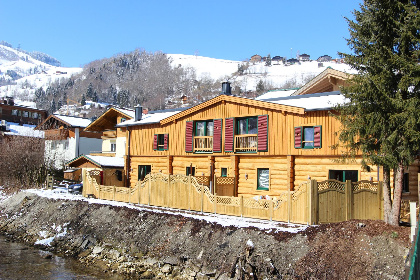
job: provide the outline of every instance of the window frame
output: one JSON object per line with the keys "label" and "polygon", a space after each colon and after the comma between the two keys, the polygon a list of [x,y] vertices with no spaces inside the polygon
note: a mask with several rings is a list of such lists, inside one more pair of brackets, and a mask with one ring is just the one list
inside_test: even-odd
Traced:
{"label": "window frame", "polygon": [[228,172],[228,168],[226,168],[222,167],[221,170],[221,177],[227,177]]}
{"label": "window frame", "polygon": [[194,166],[186,166],[186,176],[192,175],[190,176],[195,176],[196,167]]}
{"label": "window frame", "polygon": [[116,143],[112,143],[111,141],[110,146],[110,152],[116,152]]}
{"label": "window frame", "polygon": [[[153,144],[152,146],[153,150],[158,151],[165,151],[169,149],[169,135],[168,133],[158,133],[153,135],[157,137],[156,142],[156,150],[154,147],[154,141],[156,140],[153,140]],[[167,137],[168,137],[167,149],[165,149],[165,135],[168,135]]]}
{"label": "window frame", "polygon": [[[320,125],[303,125],[305,126],[300,126],[294,127],[294,148],[297,149],[302,149],[309,150],[318,149],[322,148],[322,126]],[[307,129],[312,129],[313,131],[311,137],[312,135],[312,141],[305,141],[305,134],[306,136],[305,130]],[[300,128],[300,144],[298,147],[296,144],[296,136],[297,138],[296,132],[296,128]],[[319,142],[319,147],[315,145],[315,137],[317,132],[316,131],[317,128],[319,128],[320,139]],[[312,143],[312,146],[305,146],[305,143]]]}
{"label": "window frame", "polygon": [[[152,167],[152,165],[138,165],[138,181],[143,181],[146,176],[150,173],[151,173]],[[141,174],[140,170],[142,169],[145,169],[144,176],[140,176]],[[141,177],[143,178],[140,178]]]}
{"label": "window frame", "polygon": [[[256,175],[257,179],[257,190],[260,191],[269,191],[270,189],[270,169],[268,168],[257,168],[257,173],[256,171],[257,177]],[[263,187],[260,187],[260,171],[264,171],[262,170],[267,170],[268,172],[268,184],[267,188]]]}
{"label": "window frame", "polygon": [[[200,120],[194,121],[194,132],[193,136],[195,137],[206,136],[214,136],[214,121],[213,119],[211,120]],[[204,123],[205,125],[204,131],[204,135],[197,135],[197,127],[198,123]],[[208,127],[209,123],[211,123],[213,127],[212,130],[212,135],[208,135]]]}
{"label": "window frame", "polygon": [[[258,116],[251,116],[247,117],[243,117],[235,118],[234,123],[235,121],[235,126],[234,135],[246,135],[250,134],[255,135],[253,134],[258,135]],[[257,129],[256,133],[249,133],[249,120],[251,119],[255,119],[256,121],[256,129]],[[244,121],[242,120],[246,120],[246,133],[239,133],[240,126],[239,123],[240,121]]]}
{"label": "window frame", "polygon": [[[359,181],[360,173],[359,175],[359,170],[349,170],[333,169],[329,169],[328,172],[328,179],[332,180],[331,179],[339,181],[344,183],[345,182],[349,179],[347,178],[346,177],[346,172],[356,172],[356,177],[357,175],[356,181],[352,181],[352,182],[356,182]],[[341,175],[342,179],[340,180],[335,178],[331,178],[332,172],[340,172],[343,174]],[[348,175],[347,177],[349,177]]]}

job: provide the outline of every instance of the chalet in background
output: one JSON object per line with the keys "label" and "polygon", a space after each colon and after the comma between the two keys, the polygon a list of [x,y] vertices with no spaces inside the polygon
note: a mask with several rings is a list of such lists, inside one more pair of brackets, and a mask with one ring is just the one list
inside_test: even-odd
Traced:
{"label": "chalet in background", "polygon": [[51,115],[47,118],[34,129],[45,131],[45,157],[48,162],[51,162],[56,169],[63,169],[66,162],[83,154],[88,154],[91,152],[100,150],[102,142],[101,137],[101,133],[95,132],[87,132],[83,131],[91,122],[91,120],[84,118],[59,115]]}
{"label": "chalet in background", "polygon": [[5,120],[3,121],[10,122],[20,124],[26,124],[37,125],[46,119],[48,115],[48,111],[15,104],[13,97],[5,97],[0,99],[0,120]]}

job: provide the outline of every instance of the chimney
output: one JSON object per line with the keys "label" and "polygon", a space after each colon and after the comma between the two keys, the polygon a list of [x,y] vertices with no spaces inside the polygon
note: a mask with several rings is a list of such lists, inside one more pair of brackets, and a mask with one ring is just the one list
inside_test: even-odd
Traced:
{"label": "chimney", "polygon": [[140,121],[142,119],[142,115],[143,109],[141,105],[139,103],[136,107],[135,105],[135,121]]}
{"label": "chimney", "polygon": [[147,108],[143,108],[143,112],[142,110],[143,115],[149,114],[148,113],[148,109]]}
{"label": "chimney", "polygon": [[227,95],[232,95],[231,92],[230,82],[223,82],[222,85],[222,93],[220,94]]}

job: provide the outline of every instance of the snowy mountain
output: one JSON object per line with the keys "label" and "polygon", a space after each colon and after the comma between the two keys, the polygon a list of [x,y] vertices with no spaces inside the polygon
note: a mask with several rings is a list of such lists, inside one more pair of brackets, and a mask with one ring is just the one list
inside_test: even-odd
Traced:
{"label": "snowy mountain", "polygon": [[[167,54],[172,60],[172,65],[176,67],[180,66],[185,68],[188,67],[195,69],[198,78],[208,77],[215,80],[219,79],[224,81],[229,80],[235,86],[239,86],[242,91],[255,90],[260,80],[273,88],[277,88],[288,87],[287,85],[291,85],[290,87],[301,86],[314,77],[329,67],[348,73],[356,73],[347,65],[336,61],[326,62],[320,64],[316,61],[307,61],[292,65],[287,65],[282,63],[278,64],[273,62],[272,66],[265,66],[265,62],[254,63],[248,62],[224,60],[191,55],[173,54]],[[237,74],[239,65],[244,65],[246,69],[242,75]]]}
{"label": "snowy mountain", "polygon": [[[34,92],[37,88],[42,87],[46,88],[53,81],[63,78],[68,78],[73,74],[81,72],[82,68],[70,68],[54,66],[33,58],[29,53],[18,50],[11,47],[10,46],[0,45],[0,96],[14,96],[17,101],[33,101],[34,96]],[[48,61],[50,56],[38,52],[34,52],[35,56]]]}

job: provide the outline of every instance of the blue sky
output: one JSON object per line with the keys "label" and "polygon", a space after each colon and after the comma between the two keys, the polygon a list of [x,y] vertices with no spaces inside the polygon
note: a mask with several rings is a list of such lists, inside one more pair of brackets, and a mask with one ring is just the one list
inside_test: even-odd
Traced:
{"label": "blue sky", "polygon": [[144,49],[149,52],[161,51],[165,53],[197,55],[221,59],[244,60],[255,54],[276,56],[295,57],[297,52],[309,54],[313,60],[324,54],[337,57],[337,51],[350,52],[345,39],[349,37],[348,26],[344,17],[352,17],[351,11],[359,8],[360,0],[317,0],[300,0],[222,1],[218,0],[208,1],[187,1],[167,0],[150,1],[105,0],[101,1],[77,0],[33,1],[29,0],[19,1],[0,0],[0,40],[6,41],[27,51],[39,51],[49,54],[62,62],[62,66],[71,67],[78,67],[94,60],[132,51],[137,48]]}

